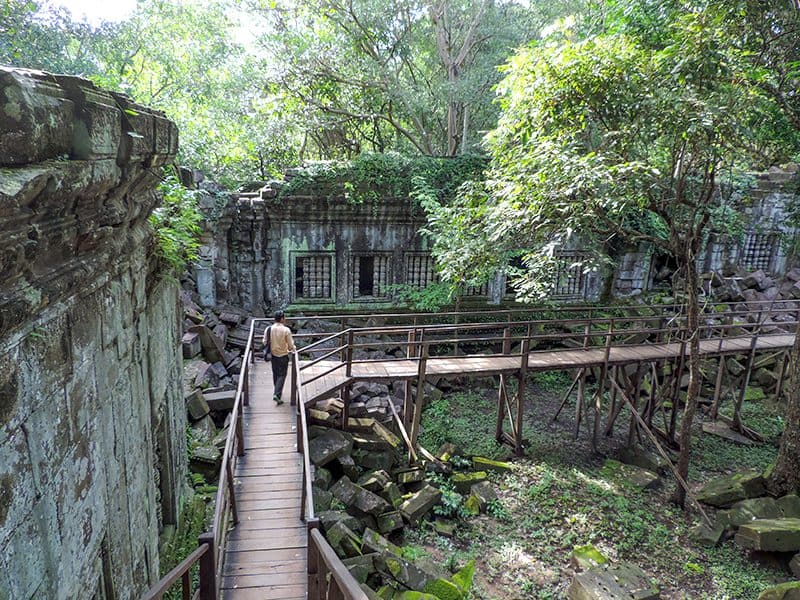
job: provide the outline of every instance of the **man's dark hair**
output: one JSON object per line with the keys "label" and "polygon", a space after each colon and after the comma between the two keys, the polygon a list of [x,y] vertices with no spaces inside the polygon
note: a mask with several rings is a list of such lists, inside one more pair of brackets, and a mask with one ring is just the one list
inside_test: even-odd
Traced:
{"label": "man's dark hair", "polygon": [[280,310],[279,310],[274,313],[274,320],[276,321],[280,321],[284,319],[285,315],[284,311]]}

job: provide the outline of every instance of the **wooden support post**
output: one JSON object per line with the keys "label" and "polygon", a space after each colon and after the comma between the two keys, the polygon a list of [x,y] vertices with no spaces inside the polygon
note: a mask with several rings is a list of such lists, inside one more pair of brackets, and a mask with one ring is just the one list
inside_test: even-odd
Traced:
{"label": "wooden support post", "polygon": [[718,369],[715,381],[715,385],[711,408],[709,414],[712,419],[716,420],[720,404],[723,378],[724,373],[726,369],[725,358],[722,354],[718,360]]}
{"label": "wooden support post", "polygon": [[576,386],[583,373],[583,369],[582,368],[578,370],[576,375],[572,383],[563,397],[560,405],[557,411],[552,420],[557,421],[558,417],[568,401],[569,398]]}
{"label": "wooden support post", "polygon": [[348,425],[350,412],[351,392],[352,385],[348,384],[343,388],[342,393],[343,408],[342,412],[341,429],[346,432]]}
{"label": "wooden support post", "polygon": [[424,391],[426,374],[427,360],[429,356],[429,343],[425,342],[422,346],[422,353],[419,359],[417,381],[417,391],[416,398],[414,402],[414,413],[411,434],[411,441],[413,446],[416,447],[420,428],[421,416],[424,404]]}
{"label": "wooden support post", "polygon": [[229,496],[229,502],[231,507],[232,521],[234,525],[238,524],[238,513],[236,505],[235,489],[234,484],[233,472],[230,461],[227,461],[226,466],[226,470],[227,484]]}
{"label": "wooden support post", "polygon": [[497,416],[496,421],[496,439],[499,443],[503,441],[503,424],[505,417],[505,412],[507,400],[506,375],[501,374],[499,383],[498,394]]}
{"label": "wooden support post", "polygon": [[788,359],[788,352],[784,352],[780,360],[778,379],[776,386],[775,396],[775,400],[779,401],[782,395],[786,370]]}
{"label": "wooden support post", "polygon": [[598,448],[598,441],[600,426],[603,394],[605,389],[608,370],[608,365],[614,327],[614,318],[609,320],[609,327],[606,336],[604,361],[602,366],[600,378],[598,382],[598,389],[595,397],[594,410],[594,418],[592,440],[591,446],[593,452],[597,452]]}
{"label": "wooden support post", "polygon": [[[613,431],[613,426],[617,413],[617,389],[613,385],[610,391],[610,398],[606,428],[604,432],[605,436],[610,436]],[[611,370],[611,378],[614,380],[619,381],[619,366],[614,366]]]}
{"label": "wooden support post", "polygon": [[515,442],[515,451],[518,456],[522,456],[524,452],[522,441],[522,430],[524,414],[524,401],[529,358],[530,340],[530,334],[522,341],[522,352],[517,395],[517,410],[516,421],[513,434]]}
{"label": "wooden support post", "polygon": [[199,558],[199,583],[198,596],[199,600],[217,600],[216,579],[216,556],[215,537],[213,532],[205,532],[199,535],[198,542],[199,545],[207,545],[209,549]]}
{"label": "wooden support post", "polygon": [[346,363],[346,375],[348,378],[352,376],[353,347],[354,339],[353,329],[348,329],[346,339],[345,355],[344,360]]}
{"label": "wooden support post", "polygon": [[[403,423],[406,430],[410,431],[413,418],[413,403],[412,384],[411,380],[406,380],[404,386],[404,404]],[[416,355],[414,342],[416,341],[416,328],[408,332],[408,343],[406,355],[409,359],[414,358]]]}
{"label": "wooden support post", "polygon": [[681,385],[685,363],[686,351],[687,345],[685,340],[682,340],[680,348],[680,354],[676,362],[676,371],[673,373],[674,383],[672,398],[672,408],[669,425],[669,434],[670,440],[674,442],[676,433],[678,409],[680,397]]}
{"label": "wooden support post", "polygon": [[750,350],[746,370],[743,377],[743,381],[740,390],[734,409],[733,421],[734,427],[739,433],[745,433],[745,428],[741,420],[741,409],[744,401],[751,376],[756,352],[756,347],[759,335],[757,331],[751,341]]}
{"label": "wooden support post", "polygon": [[[641,385],[642,369],[643,363],[638,363],[636,372],[634,376],[633,389],[633,394],[631,398],[631,410],[638,413],[638,405],[640,401]],[[637,420],[632,414],[631,416],[629,427],[628,442],[629,447],[633,446],[635,438],[637,438],[639,433]]]}
{"label": "wooden support post", "polygon": [[243,364],[240,373],[240,377],[243,377],[244,379],[242,387],[242,396],[243,406],[249,406],[249,377],[250,369],[249,365]]}
{"label": "wooden support post", "polygon": [[236,434],[237,456],[241,457],[245,455],[245,444],[243,428],[243,419],[242,408],[240,405],[240,409],[238,412],[236,421],[235,425],[236,429]]}
{"label": "wooden support post", "polygon": [[586,369],[582,369],[578,385],[578,396],[576,402],[576,411],[574,431],[574,439],[578,439],[585,401]]}

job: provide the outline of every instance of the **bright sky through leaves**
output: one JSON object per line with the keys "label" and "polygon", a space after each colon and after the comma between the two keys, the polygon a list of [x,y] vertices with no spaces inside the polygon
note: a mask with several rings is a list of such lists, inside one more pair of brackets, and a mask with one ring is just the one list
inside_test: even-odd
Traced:
{"label": "bright sky through leaves", "polygon": [[65,7],[70,11],[75,19],[84,20],[93,25],[97,25],[102,21],[106,20],[111,21],[119,21],[124,19],[132,13],[136,5],[136,0],[49,0],[48,5],[55,7]]}

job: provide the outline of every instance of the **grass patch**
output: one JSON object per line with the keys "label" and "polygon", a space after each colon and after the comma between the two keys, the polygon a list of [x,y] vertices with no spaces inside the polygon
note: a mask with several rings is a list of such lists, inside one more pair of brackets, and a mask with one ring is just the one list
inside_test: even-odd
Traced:
{"label": "grass patch", "polygon": [[744,551],[737,547],[733,543],[729,542],[719,547],[710,549],[706,553],[708,561],[707,570],[710,574],[715,591],[702,597],[715,600],[738,600],[755,599],[765,589],[775,584],[778,579],[785,578],[785,573],[766,567],[748,559]]}
{"label": "grass patch", "polygon": [[422,446],[434,452],[444,443],[454,443],[461,454],[469,456],[481,456],[493,459],[504,458],[507,454],[505,448],[494,439],[496,401],[488,400],[485,395],[474,392],[459,392],[432,401],[423,413],[422,428],[420,439]]}

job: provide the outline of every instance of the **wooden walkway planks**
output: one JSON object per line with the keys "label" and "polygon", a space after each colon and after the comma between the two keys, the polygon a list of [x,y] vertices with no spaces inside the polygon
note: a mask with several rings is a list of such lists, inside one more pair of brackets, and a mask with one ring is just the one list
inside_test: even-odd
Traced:
{"label": "wooden walkway planks", "polygon": [[[470,375],[488,376],[513,373],[519,370],[521,361],[520,356],[502,356],[467,355],[455,357],[431,357],[427,359],[426,376],[443,377]],[[564,370],[601,365],[605,362],[605,347],[534,351],[529,354],[528,371]],[[399,360],[356,362],[352,364],[352,380],[410,380],[418,377],[418,364],[415,360]],[[309,402],[326,398],[346,385],[349,381],[345,374],[343,363],[325,360],[301,371],[301,379],[307,381],[337,365],[342,365],[340,369],[306,384],[306,397]],[[609,364],[617,365],[679,357],[681,349],[681,343],[672,343],[611,346],[609,354]],[[700,343],[701,354],[708,356],[749,352],[752,341],[750,336],[702,339]],[[788,348],[793,345],[795,334],[768,334],[759,336],[756,346],[757,351]]]}
{"label": "wooden walkway planks", "polygon": [[302,488],[302,458],[296,447],[296,413],[289,403],[289,381],[284,388],[284,405],[278,407],[272,400],[272,374],[269,364],[258,361],[254,364],[250,381],[250,405],[244,408],[244,434],[246,455],[238,459],[234,480],[239,522],[230,532],[225,552],[221,597],[225,600],[297,600],[306,598],[307,577],[306,573],[307,535],[306,527],[299,517]]}

